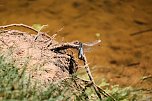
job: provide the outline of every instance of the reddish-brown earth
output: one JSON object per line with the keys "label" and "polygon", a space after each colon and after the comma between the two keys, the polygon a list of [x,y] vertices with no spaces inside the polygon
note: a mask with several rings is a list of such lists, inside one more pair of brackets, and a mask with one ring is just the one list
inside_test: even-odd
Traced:
{"label": "reddish-brown earth", "polygon": [[[152,30],[146,32],[131,36],[132,33],[138,32],[150,29],[152,29],[152,0],[83,0],[42,0],[12,0],[8,1],[4,0],[0,0],[0,14],[1,18],[0,21],[0,25],[4,25],[14,23],[22,23],[32,25],[36,23],[49,25],[50,26],[43,31],[49,31],[50,35],[51,35],[64,26],[64,28],[58,35],[57,39],[59,42],[63,36],[65,41],[69,41],[78,40],[84,42],[95,41],[93,40],[101,39],[102,41],[101,45],[93,47],[91,52],[86,52],[89,64],[90,64],[92,72],[96,82],[99,83],[101,82],[102,78],[106,78],[110,83],[114,84],[118,84],[122,86],[131,86],[148,88],[152,88],[152,82],[151,78],[145,80],[141,82],[141,78],[144,76],[152,76]],[[97,38],[97,33],[100,33]]]}

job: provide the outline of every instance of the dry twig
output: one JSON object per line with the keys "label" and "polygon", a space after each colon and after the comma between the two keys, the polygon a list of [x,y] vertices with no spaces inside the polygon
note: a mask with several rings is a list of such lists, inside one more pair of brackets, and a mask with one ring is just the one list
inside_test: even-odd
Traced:
{"label": "dry twig", "polygon": [[45,33],[39,32],[45,27],[49,25],[42,25],[40,29],[41,30],[36,30],[36,29],[30,26],[23,24],[8,24],[10,25],[0,26],[0,29],[2,29],[15,26],[20,27],[24,27],[29,29],[37,33],[37,34],[34,39],[35,40],[41,35],[47,36],[46,37],[51,39],[51,37]]}
{"label": "dry twig", "polygon": [[149,32],[152,31],[152,28],[149,29],[140,31],[132,33],[129,35],[133,36],[145,33],[145,32]]}
{"label": "dry twig", "polygon": [[52,41],[57,35],[58,34],[53,34],[49,41],[49,44],[48,42],[47,47],[49,47],[51,45]]}
{"label": "dry twig", "polygon": [[92,81],[94,89],[100,100],[102,100],[100,93],[94,81],[93,77],[89,68],[85,54],[82,54],[82,58],[81,59],[83,60],[86,71],[89,77],[90,81]]}
{"label": "dry twig", "polygon": [[37,33],[38,33],[38,31],[32,27],[24,24],[8,24],[10,25],[0,26],[0,29],[2,29],[15,26],[20,27],[24,27],[32,30]]}
{"label": "dry twig", "polygon": [[[96,85],[95,85],[101,94],[102,94],[106,97],[110,97],[113,101],[116,101],[114,97],[106,92],[101,88]],[[76,77],[87,84],[89,84],[90,87],[93,83],[92,82],[91,84],[89,80],[85,80],[81,78]]]}
{"label": "dry twig", "polygon": [[78,49],[79,47],[80,42],[76,41],[72,41],[74,42],[66,43],[57,44],[48,48],[51,50],[63,50],[69,48],[71,48]]}
{"label": "dry twig", "polygon": [[51,39],[48,44],[47,47],[49,47],[51,45],[52,41],[52,40],[58,35],[56,34],[63,30],[64,26],[62,27],[57,31],[55,32],[51,38]]}

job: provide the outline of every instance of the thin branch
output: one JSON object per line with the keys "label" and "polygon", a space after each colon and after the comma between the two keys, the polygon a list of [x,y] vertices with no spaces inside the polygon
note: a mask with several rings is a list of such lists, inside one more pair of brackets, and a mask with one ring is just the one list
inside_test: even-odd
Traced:
{"label": "thin branch", "polygon": [[79,42],[77,41],[72,41],[74,42],[66,43],[59,44],[49,47],[50,50],[61,50],[69,48],[73,48],[78,49],[79,47]]}
{"label": "thin branch", "polygon": [[[93,87],[96,93],[100,100],[102,100],[100,93],[102,93],[105,97],[105,93],[107,97],[108,96],[114,101],[116,100],[112,97],[112,96],[107,93],[102,89],[96,86],[95,82],[91,73],[90,69],[88,65],[87,59],[84,53],[83,53],[83,49],[80,49],[83,48],[83,46],[81,46],[82,44],[83,45],[81,42],[80,44],[81,47],[79,47],[80,50],[79,51],[80,54],[78,54],[82,56],[78,59],[81,59],[83,62],[87,73],[90,80],[91,82],[92,80],[93,86]],[[97,41],[92,42],[88,44],[86,44],[84,45],[92,46],[93,46],[101,42],[101,40],[97,40]],[[81,50],[82,52],[80,52]]]}
{"label": "thin branch", "polygon": [[[98,89],[100,93],[102,93],[105,97],[109,97],[114,101],[116,101],[114,97],[113,96],[109,94],[101,88],[99,86],[95,85]],[[90,81],[89,80],[85,80],[81,78],[77,77],[79,79],[84,82],[88,84],[89,83],[90,85]]]}
{"label": "thin branch", "polygon": [[49,47],[52,43],[53,39],[57,36],[57,34],[53,34],[53,35],[50,39],[49,44],[48,42],[47,47]]}
{"label": "thin branch", "polygon": [[140,65],[140,62],[134,62],[136,63],[131,63],[127,65],[127,66],[131,67],[132,66]]}
{"label": "thin branch", "polygon": [[37,33],[37,34],[34,39],[35,41],[40,35],[44,35],[49,38],[51,37],[45,33],[45,34],[41,32],[40,31],[45,27],[49,25],[42,25],[39,31],[32,27],[24,24],[8,24],[10,25],[0,26],[0,29],[2,29],[15,26],[20,27],[24,27],[30,29],[35,32]]}
{"label": "thin branch", "polygon": [[101,88],[96,85],[100,93],[102,93],[104,96],[109,97],[114,101],[116,101],[116,99],[111,95],[106,92]]}
{"label": "thin branch", "polygon": [[93,77],[89,68],[85,54],[83,54],[81,59],[83,60],[86,71],[89,77],[90,81],[92,81],[93,85],[93,87],[96,93],[100,100],[102,100],[100,93],[94,81]]}
{"label": "thin branch", "polygon": [[62,27],[53,34],[53,35],[58,33],[62,31],[64,28],[64,26]]}
{"label": "thin branch", "polygon": [[51,38],[51,39],[48,44],[47,47],[49,47],[51,45],[52,41],[52,40],[58,35],[56,34],[63,30],[64,26],[62,27],[57,31],[55,32]]}
{"label": "thin branch", "polygon": [[32,30],[37,33],[38,33],[38,31],[32,27],[24,24],[8,24],[10,25],[0,26],[0,29],[2,29],[15,26],[20,27],[24,27]]}
{"label": "thin branch", "polygon": [[105,97],[109,97],[114,101],[116,101],[114,97],[107,93],[102,89],[96,85],[90,70],[87,62],[86,56],[83,54],[83,58],[82,59],[84,63],[86,71],[89,77],[90,81],[92,81],[92,82],[94,89],[100,100],[102,100],[100,93],[102,93]]}
{"label": "thin branch", "polygon": [[152,28],[149,29],[140,31],[132,33],[129,35],[133,36],[145,33],[145,32],[149,32],[152,31]]}

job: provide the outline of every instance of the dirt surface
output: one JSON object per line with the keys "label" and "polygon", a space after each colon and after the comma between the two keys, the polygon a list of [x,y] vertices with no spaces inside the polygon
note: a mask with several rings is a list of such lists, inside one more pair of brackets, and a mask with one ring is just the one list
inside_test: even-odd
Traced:
{"label": "dirt surface", "polygon": [[100,46],[95,46],[92,51],[86,53],[89,62],[92,67],[91,70],[96,82],[99,83],[101,82],[102,78],[106,78],[110,83],[114,84],[118,84],[122,86],[131,86],[148,88],[152,88],[151,81],[151,77],[143,81],[139,80],[143,77],[152,76],[152,42],[152,31],[148,31],[135,35],[133,33],[142,31],[152,29],[152,0],[83,0],[46,0],[15,0],[7,2],[6,0],[0,0],[0,14],[1,18],[0,20],[0,24],[3,25],[14,23],[24,23],[30,25],[37,23],[43,24],[47,24],[50,26],[44,31],[49,31],[50,35],[51,35],[64,26],[64,30],[59,33],[57,40],[61,40],[62,37],[64,37],[64,41],[68,41],[77,40],[84,42],[90,42],[99,39],[103,40]]}
{"label": "dirt surface", "polygon": [[[51,37],[49,38],[45,36],[45,33],[42,33],[42,35],[40,35],[35,39],[36,36],[32,35],[27,34],[29,33],[19,31],[17,30],[0,30],[0,54],[6,58],[8,63],[14,63],[14,66],[20,69],[19,70],[21,73],[25,68],[25,71],[28,78],[29,76],[32,80],[36,80],[39,83],[43,85],[47,85],[51,83],[53,83],[69,78],[72,73],[76,72],[77,65],[72,55],[68,54],[65,49],[64,52],[64,53],[59,52],[59,50],[51,50],[53,51],[50,50],[55,48],[52,48],[59,44],[52,38]],[[48,46],[49,43],[49,48]]]}

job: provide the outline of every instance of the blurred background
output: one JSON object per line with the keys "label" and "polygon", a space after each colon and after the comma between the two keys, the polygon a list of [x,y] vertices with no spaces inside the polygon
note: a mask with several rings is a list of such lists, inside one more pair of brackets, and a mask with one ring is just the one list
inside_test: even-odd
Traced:
{"label": "blurred background", "polygon": [[[86,52],[86,53],[91,70],[97,84],[101,82],[103,78],[107,79],[111,84],[118,84],[122,86],[127,86],[142,87],[146,88],[152,87],[151,82],[152,84],[152,0],[0,0],[0,25],[5,25],[15,23],[21,23],[26,24],[31,26],[34,24],[48,24],[48,27],[44,31],[48,32],[51,35],[57,31],[64,26],[64,29],[58,33],[57,40],[60,41],[64,37],[64,42],[78,40],[82,42],[89,42],[94,41],[98,39],[102,40],[101,44],[93,47],[92,50]],[[143,81],[140,80],[145,77],[151,77]]]}

